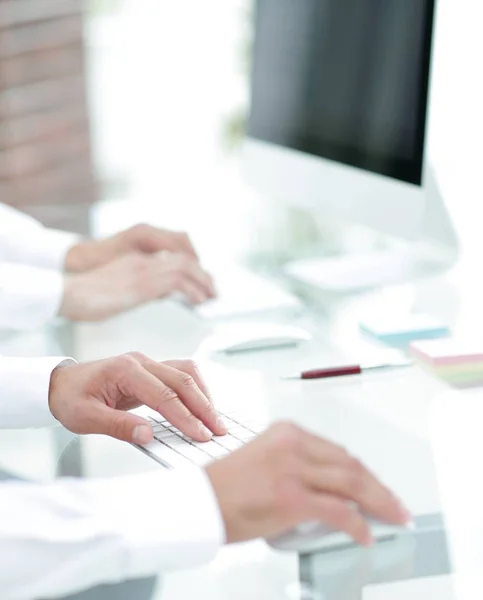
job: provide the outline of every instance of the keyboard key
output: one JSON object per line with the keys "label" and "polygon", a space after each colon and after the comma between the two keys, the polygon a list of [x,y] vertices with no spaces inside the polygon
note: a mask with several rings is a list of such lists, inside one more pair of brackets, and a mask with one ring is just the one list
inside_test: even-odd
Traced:
{"label": "keyboard key", "polygon": [[213,458],[218,458],[227,454],[227,449],[223,447],[217,443],[213,441],[206,442],[194,442],[193,445]]}
{"label": "keyboard key", "polygon": [[185,467],[192,463],[189,459],[163,444],[156,441],[153,441],[148,444],[141,447],[154,458],[169,468]]}
{"label": "keyboard key", "polygon": [[161,433],[167,431],[168,431],[164,425],[153,423],[152,425],[153,433]]}
{"label": "keyboard key", "polygon": [[148,417],[153,428],[154,440],[144,448],[151,456],[163,464],[174,467],[185,466],[190,463],[199,466],[203,466],[215,459],[218,459],[241,447],[266,428],[265,424],[258,419],[245,413],[242,409],[227,415],[220,413],[228,427],[229,433],[224,436],[214,436],[210,442],[195,442],[160,416]]}
{"label": "keyboard key", "polygon": [[248,441],[256,437],[258,435],[244,427],[240,426],[239,426],[232,429],[231,429],[229,433],[236,438],[237,438],[243,441]]}
{"label": "keyboard key", "polygon": [[244,442],[228,434],[224,436],[214,436],[212,440],[225,448],[229,451],[233,451],[244,445]]}
{"label": "keyboard key", "polygon": [[175,444],[179,442],[181,443],[185,443],[184,440],[183,440],[174,434],[168,431],[164,431],[160,433],[154,433],[154,438],[159,441],[169,446]]}
{"label": "keyboard key", "polygon": [[212,461],[212,457],[206,453],[194,446],[188,443],[185,443],[176,448],[178,452],[198,466],[203,466],[207,464]]}
{"label": "keyboard key", "polygon": [[168,421],[161,416],[152,416],[152,415],[148,417],[148,420],[152,421],[155,423],[163,425],[168,424]]}

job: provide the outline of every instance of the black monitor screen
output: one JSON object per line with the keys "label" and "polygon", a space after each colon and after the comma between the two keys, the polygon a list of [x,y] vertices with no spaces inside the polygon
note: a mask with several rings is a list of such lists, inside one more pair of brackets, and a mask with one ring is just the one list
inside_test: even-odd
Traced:
{"label": "black monitor screen", "polygon": [[421,185],[430,59],[435,0],[257,0],[255,16],[255,36],[252,79],[252,99],[248,130],[249,136],[262,140],[415,184]]}

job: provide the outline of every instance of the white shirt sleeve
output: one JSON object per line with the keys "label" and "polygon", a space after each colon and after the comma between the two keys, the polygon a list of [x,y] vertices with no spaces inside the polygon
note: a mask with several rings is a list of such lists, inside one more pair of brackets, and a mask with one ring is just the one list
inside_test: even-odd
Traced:
{"label": "white shirt sleeve", "polygon": [[[204,471],[191,468],[186,470],[167,471],[107,480],[60,480],[47,485],[15,482],[0,482],[0,587],[2,600],[25,600],[38,597],[58,597],[97,585],[153,575],[162,571],[195,566],[210,561],[224,541],[224,527],[213,489]],[[48,408],[48,390],[52,370],[65,358],[19,359],[0,357],[0,425],[12,427],[38,426],[56,422]]]}
{"label": "white shirt sleeve", "polygon": [[34,219],[12,208],[0,203],[0,329],[25,330],[33,329],[43,326],[58,314],[63,294],[63,271],[68,250],[80,239],[74,234],[45,228]]}
{"label": "white shirt sleeve", "polygon": [[6,205],[0,203],[0,262],[20,263],[41,268],[62,271],[64,267],[66,255],[69,249],[79,241],[79,236],[71,233],[45,228],[37,221],[29,216]]}
{"label": "white shirt sleeve", "polygon": [[0,261],[0,329],[25,330],[31,330],[44,326],[58,314],[62,302],[64,287],[64,277],[61,272],[29,266],[24,264],[4,262]]}
{"label": "white shirt sleeve", "polygon": [[63,357],[17,358],[0,356],[0,429],[38,428],[58,425],[57,421],[50,412],[48,401],[49,394],[50,378],[52,371],[63,362],[70,359]]}
{"label": "white shirt sleeve", "polygon": [[33,598],[56,598],[104,583],[111,583],[154,575],[165,571],[201,565],[213,559],[224,540],[224,528],[214,492],[204,470],[192,468],[186,470],[164,471],[107,480],[60,480],[48,485],[13,482],[0,483],[0,557],[0,585],[2,600],[29,600]]}

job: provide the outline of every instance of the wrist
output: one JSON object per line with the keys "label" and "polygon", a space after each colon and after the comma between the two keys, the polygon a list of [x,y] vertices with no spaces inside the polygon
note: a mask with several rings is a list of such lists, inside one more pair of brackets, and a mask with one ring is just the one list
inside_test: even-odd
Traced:
{"label": "wrist", "polygon": [[76,244],[69,249],[66,255],[65,262],[65,271],[74,273],[84,271],[88,269],[90,260],[89,261],[90,248],[91,242],[82,241]]}
{"label": "wrist", "polygon": [[58,398],[62,395],[59,391],[62,387],[63,382],[68,373],[69,369],[78,364],[72,359],[65,359],[52,370],[50,377],[48,396],[48,403],[49,409],[54,418],[58,420],[57,411],[57,404]]}

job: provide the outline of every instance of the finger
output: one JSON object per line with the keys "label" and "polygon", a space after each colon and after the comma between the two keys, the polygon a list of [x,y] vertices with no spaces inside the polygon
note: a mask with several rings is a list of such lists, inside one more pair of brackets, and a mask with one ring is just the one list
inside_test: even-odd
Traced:
{"label": "finger", "polygon": [[165,363],[160,363],[147,359],[143,364],[144,368],[174,391],[180,400],[191,414],[201,421],[208,429],[216,435],[223,435],[227,433],[227,429],[215,410],[212,403],[199,387],[195,378],[192,374],[168,365]]}
{"label": "finger", "polygon": [[162,251],[154,255],[154,262],[153,267],[155,271],[152,276],[164,286],[168,283],[171,287],[170,291],[178,290],[186,294],[192,302],[197,304],[213,296],[213,285],[210,276],[202,270],[198,263],[192,259],[179,254],[173,254],[168,251]]}
{"label": "finger", "polygon": [[193,305],[197,305],[202,304],[208,300],[208,297],[205,290],[196,284],[193,283],[189,278],[179,277],[176,281],[175,287],[176,291],[181,292],[186,298],[189,303]]}
{"label": "finger", "polygon": [[216,297],[216,292],[212,277],[201,267],[199,263],[181,256],[178,260],[178,265],[180,272],[185,274],[191,281],[201,287],[208,297]]}
{"label": "finger", "polygon": [[[125,366],[125,377],[120,383],[120,390],[126,397],[133,397],[162,415],[174,426],[188,436],[198,441],[207,441],[212,437],[212,433],[191,411],[182,400],[174,388],[191,387],[191,384],[183,383],[189,377],[161,363],[157,363],[146,357],[140,359],[131,356],[131,360]],[[212,413],[214,411],[205,397],[205,402],[210,406]],[[169,384],[175,380],[173,387]],[[174,378],[172,372],[176,373]],[[186,397],[187,392],[183,390]]]}
{"label": "finger", "polygon": [[149,443],[153,438],[153,433],[151,425],[143,418],[133,414],[117,410],[100,403],[92,403],[91,407],[85,411],[85,415],[83,429],[85,428],[85,432],[106,435],[124,441],[143,445]]}
{"label": "finger", "polygon": [[150,360],[146,359],[143,365],[133,361],[133,365],[129,369],[120,385],[120,390],[126,397],[133,397],[165,417],[172,425],[191,438],[197,441],[208,441],[212,436],[211,431],[196,417],[190,411],[181,400],[176,392],[157,375],[153,375],[145,366]]}
{"label": "finger", "polygon": [[170,235],[173,246],[173,251],[177,251],[176,250],[187,253],[197,259],[198,259],[198,255],[188,235],[184,232],[170,232]]}
{"label": "finger", "polygon": [[188,235],[184,232],[166,231],[153,228],[152,239],[153,246],[157,246],[156,250],[163,249],[176,253],[184,253],[198,260],[198,255]]}
{"label": "finger", "polygon": [[189,238],[186,233],[166,230],[149,225],[144,225],[134,228],[137,243],[141,251],[148,253],[155,253],[161,250],[166,250],[172,252],[181,252],[189,255],[198,260],[196,252]]}
{"label": "finger", "polygon": [[354,508],[344,501],[327,494],[313,494],[307,504],[308,506],[309,519],[312,521],[318,521],[336,531],[340,531],[346,533],[359,544],[364,546],[368,546],[372,544],[373,540],[369,525],[363,516]]}
{"label": "finger", "polygon": [[324,468],[315,467],[311,465],[304,467],[301,475],[306,486],[316,491],[330,494],[337,497],[354,502],[358,505],[363,512],[386,522],[403,525],[409,520],[409,513],[389,490],[383,485],[366,469],[356,461],[353,462],[358,466],[352,469],[337,466]]}
{"label": "finger", "polygon": [[210,391],[200,371],[195,362],[191,360],[174,360],[162,361],[163,364],[167,365],[184,372],[188,374],[193,378],[200,389],[206,397],[211,404],[214,405],[213,399]]}

